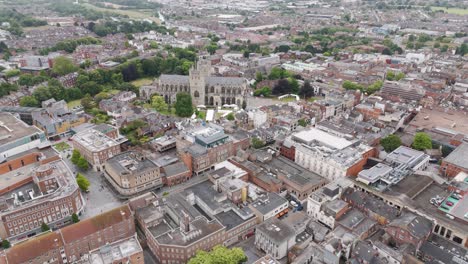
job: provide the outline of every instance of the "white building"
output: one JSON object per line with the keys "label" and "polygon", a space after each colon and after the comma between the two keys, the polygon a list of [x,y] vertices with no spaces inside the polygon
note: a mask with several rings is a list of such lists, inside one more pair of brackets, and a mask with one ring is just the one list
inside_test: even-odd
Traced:
{"label": "white building", "polygon": [[253,120],[252,121],[254,128],[258,128],[260,127],[267,122],[268,116],[267,118],[267,113],[259,109],[254,109],[248,112],[248,116],[249,120]]}
{"label": "white building", "polygon": [[332,229],[335,227],[335,222],[337,217],[348,209],[348,204],[339,198],[344,189],[352,185],[352,182],[346,179],[343,179],[338,181],[332,182],[325,186],[319,190],[313,193],[308,197],[307,208],[307,214],[317,221],[327,226]]}
{"label": "white building", "polygon": [[343,177],[354,174],[353,166],[359,166],[360,162],[368,158],[372,149],[371,147],[360,143],[356,140],[350,141],[344,138],[336,136],[315,128],[312,128],[292,135],[291,138],[295,144],[295,162],[305,168],[331,181]]}
{"label": "white building", "polygon": [[287,256],[289,249],[295,245],[295,239],[296,237],[295,230],[291,227],[282,222],[276,218],[272,218],[265,222],[264,222],[257,227],[255,235],[255,245],[257,249],[262,250],[276,259],[281,259]]}

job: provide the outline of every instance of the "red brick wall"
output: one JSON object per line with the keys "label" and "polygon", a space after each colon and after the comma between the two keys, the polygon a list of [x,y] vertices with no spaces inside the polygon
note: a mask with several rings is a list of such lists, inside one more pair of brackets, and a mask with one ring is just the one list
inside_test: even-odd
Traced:
{"label": "red brick wall", "polygon": [[466,170],[464,169],[447,162],[443,161],[442,162],[440,167],[440,171],[444,176],[444,168],[445,170],[445,174],[446,176],[451,178],[455,177],[458,173],[464,171],[462,172],[468,173],[468,170]]}
{"label": "red brick wall", "polygon": [[[38,158],[42,155],[38,152],[34,152],[36,153],[31,153],[21,157],[2,164],[0,164],[0,175],[5,173],[10,172],[9,166],[10,167],[11,165],[12,170],[15,170],[22,167],[27,165],[32,164],[38,161]],[[21,161],[23,161],[24,165],[22,165]]]}
{"label": "red brick wall", "polygon": [[293,161],[295,161],[295,148],[296,147],[292,146],[289,148],[282,145],[280,148],[280,154],[285,157]]}
{"label": "red brick wall", "polygon": [[363,170],[364,165],[366,164],[369,157],[376,157],[378,153],[377,154],[377,149],[373,148],[372,149],[362,155],[363,159],[362,159],[358,162],[349,168],[346,173],[346,176],[357,176],[358,173]]}

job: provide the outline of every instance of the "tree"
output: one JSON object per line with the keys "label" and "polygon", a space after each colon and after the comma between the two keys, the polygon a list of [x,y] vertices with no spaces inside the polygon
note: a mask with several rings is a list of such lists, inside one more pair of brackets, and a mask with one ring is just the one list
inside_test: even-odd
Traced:
{"label": "tree", "polygon": [[11,247],[11,245],[9,241],[5,239],[3,239],[2,242],[2,247],[3,249],[7,249]]}
{"label": "tree", "polygon": [[343,82],[342,87],[346,89],[347,90],[361,90],[361,92],[364,88],[363,86],[357,83],[346,80],[346,81]]}
{"label": "tree", "polygon": [[193,114],[193,110],[192,99],[190,94],[185,92],[179,92],[181,93],[177,93],[175,106],[176,114],[181,117],[189,117]]}
{"label": "tree", "polygon": [[229,113],[226,117],[227,120],[231,121],[235,120],[235,117],[233,113],[231,113],[233,112]]}
{"label": "tree", "polygon": [[432,147],[432,141],[429,135],[423,132],[419,132],[415,134],[414,141],[413,140],[412,146],[414,149],[419,150],[431,149]]}
{"label": "tree", "polygon": [[87,191],[90,185],[90,183],[88,179],[83,175],[80,173],[79,172],[76,178],[77,183],[80,189],[84,191]]}
{"label": "tree", "polygon": [[256,76],[255,81],[258,83],[262,81],[263,81],[263,77],[262,72],[256,72]]}
{"label": "tree", "polygon": [[291,83],[287,80],[289,79],[280,79],[274,87],[273,86],[272,94],[276,95],[280,95],[287,94],[291,93]]}
{"label": "tree", "polygon": [[78,223],[80,220],[77,214],[75,213],[73,213],[72,216],[72,222],[74,223]]}
{"label": "tree", "polygon": [[292,78],[294,77],[289,77],[288,80],[290,87],[290,93],[297,94],[298,94],[300,89],[299,84],[297,80],[298,79]]}
{"label": "tree", "polygon": [[298,121],[298,125],[303,126],[301,127],[306,127],[307,125],[307,121],[304,119],[299,119]]}
{"label": "tree", "polygon": [[267,86],[265,86],[261,88],[254,91],[254,96],[260,96],[269,97],[271,94],[271,89]]}
{"label": "tree", "polygon": [[257,137],[253,137],[251,141],[251,144],[253,148],[257,149],[261,148],[266,145],[265,144],[264,141],[263,141]]}
{"label": "tree", "polygon": [[301,88],[299,92],[299,95],[307,99],[314,96],[314,90],[309,81],[307,80],[306,80]]}
{"label": "tree", "polygon": [[402,144],[401,139],[396,135],[392,134],[382,139],[381,140],[380,142],[382,146],[387,153],[389,153],[398,148]]}
{"label": "tree", "polygon": [[80,152],[78,150],[74,149],[72,153],[71,162],[76,165],[78,162],[81,156]]}
{"label": "tree", "polygon": [[84,171],[89,169],[89,166],[88,162],[85,158],[81,156],[78,160],[76,164],[76,165],[79,169],[84,170]]}
{"label": "tree", "polygon": [[160,96],[156,95],[152,97],[151,105],[156,111],[160,112],[165,111],[168,109],[168,105],[167,104],[162,96]]}
{"label": "tree", "polygon": [[367,94],[369,94],[369,95],[374,93],[379,90],[380,90],[383,85],[383,81],[379,80],[376,81],[372,84],[368,86],[366,90]]}
{"label": "tree", "polygon": [[53,73],[60,76],[63,75],[74,72],[78,70],[78,67],[74,64],[72,60],[63,56],[58,56],[60,57],[55,58],[53,65],[52,70]]}
{"label": "tree", "polygon": [[25,96],[21,98],[19,104],[24,107],[39,107],[40,105],[38,101],[35,97],[31,96]]}
{"label": "tree", "polygon": [[50,228],[44,221],[41,225],[41,228],[42,232],[45,232],[50,230]]}
{"label": "tree", "polygon": [[210,252],[202,251],[198,251],[195,256],[188,261],[188,264],[240,264],[246,262],[247,258],[245,254],[241,248],[234,247],[236,248],[229,249],[223,246],[217,245]]}

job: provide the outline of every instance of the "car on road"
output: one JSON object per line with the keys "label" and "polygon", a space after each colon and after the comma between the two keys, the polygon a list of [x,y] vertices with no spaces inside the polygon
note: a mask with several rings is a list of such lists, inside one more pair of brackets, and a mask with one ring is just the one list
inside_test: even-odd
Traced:
{"label": "car on road", "polygon": [[447,200],[446,205],[451,206],[455,205],[454,204],[453,202],[448,201]]}

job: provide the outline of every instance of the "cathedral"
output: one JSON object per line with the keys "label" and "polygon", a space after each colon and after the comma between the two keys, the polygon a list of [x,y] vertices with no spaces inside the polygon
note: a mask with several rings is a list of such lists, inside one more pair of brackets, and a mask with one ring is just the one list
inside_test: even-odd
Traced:
{"label": "cathedral", "polygon": [[245,78],[233,77],[223,77],[211,76],[211,64],[209,60],[203,59],[199,59],[196,64],[189,71],[189,76],[181,75],[161,75],[159,79],[155,80],[154,84],[150,86],[143,86],[140,90],[140,95],[148,100],[154,95],[158,94],[164,97],[167,103],[174,103],[176,100],[176,94],[180,92],[186,92],[191,94],[193,105],[198,106],[202,105],[209,106],[219,106],[236,104],[237,106],[241,107],[246,96],[248,85]]}

